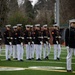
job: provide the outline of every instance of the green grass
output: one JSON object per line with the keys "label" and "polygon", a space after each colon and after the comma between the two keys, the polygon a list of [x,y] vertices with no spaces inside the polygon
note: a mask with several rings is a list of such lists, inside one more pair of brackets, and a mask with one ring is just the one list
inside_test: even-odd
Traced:
{"label": "green grass", "polygon": [[[4,53],[5,55],[4,50],[2,50],[2,54],[0,56],[0,67],[15,67],[26,68],[36,66],[42,66],[40,67],[45,66],[49,67],[47,66],[59,67],[64,67],[65,69],[61,69],[62,71],[62,72],[60,72],[59,73],[60,69],[58,70],[55,72],[55,70],[52,71],[48,70],[50,71],[43,70],[39,70],[41,69],[37,70],[28,69],[17,71],[0,71],[0,75],[75,75],[75,73],[73,73],[63,72],[64,71],[66,71],[66,56],[67,54],[65,47],[62,47],[61,57],[60,61],[54,61],[53,58],[53,46],[51,49],[51,53],[49,57],[50,59],[49,60],[45,60],[39,61],[33,60],[29,61],[25,60],[25,53],[24,56],[24,62],[14,61],[12,58],[12,61],[6,61],[5,58]],[[75,56],[73,56],[72,62],[72,66],[74,72],[75,70]]]}

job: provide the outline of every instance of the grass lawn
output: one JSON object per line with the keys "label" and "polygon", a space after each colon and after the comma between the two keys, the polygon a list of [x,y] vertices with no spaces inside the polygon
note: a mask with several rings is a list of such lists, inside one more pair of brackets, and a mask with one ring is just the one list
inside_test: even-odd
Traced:
{"label": "grass lawn", "polygon": [[[66,72],[66,57],[67,53],[66,48],[62,46],[61,59],[58,61],[54,61],[53,58],[53,47],[51,48],[50,57],[49,55],[49,60],[36,61],[35,59],[33,60],[26,60],[25,57],[25,51],[24,54],[24,61],[23,62],[17,61],[12,59],[11,61],[6,61],[5,58],[5,50],[3,49],[0,56],[0,75],[75,75],[75,57],[73,54],[72,63],[73,73],[70,73]],[[6,70],[8,71],[5,71]]]}

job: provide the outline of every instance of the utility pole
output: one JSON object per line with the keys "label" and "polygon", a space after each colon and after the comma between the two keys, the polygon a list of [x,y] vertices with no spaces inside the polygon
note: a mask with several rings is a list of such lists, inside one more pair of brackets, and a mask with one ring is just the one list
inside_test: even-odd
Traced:
{"label": "utility pole", "polygon": [[55,23],[57,23],[59,27],[60,23],[60,19],[59,21],[60,16],[59,9],[59,0],[56,0],[55,4],[54,5],[54,19]]}

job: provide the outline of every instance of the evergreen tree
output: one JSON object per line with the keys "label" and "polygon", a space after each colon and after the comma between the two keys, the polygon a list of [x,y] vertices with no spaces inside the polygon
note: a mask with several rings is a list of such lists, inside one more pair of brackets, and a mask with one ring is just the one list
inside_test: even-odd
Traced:
{"label": "evergreen tree", "polygon": [[8,2],[9,6],[9,13],[10,15],[13,14],[19,10],[19,8],[17,0],[9,0],[9,4]]}
{"label": "evergreen tree", "polygon": [[[8,23],[12,25],[15,25],[20,22],[18,22],[19,20],[18,19],[20,19],[20,18],[16,18],[19,17],[21,13],[19,14],[20,11],[19,11],[18,1],[17,0],[9,0],[9,2],[8,1],[9,13],[8,13]],[[19,15],[18,14],[19,14]]]}
{"label": "evergreen tree", "polygon": [[68,23],[69,19],[71,19],[75,18],[75,0],[60,0],[60,20],[61,24],[63,24]]}
{"label": "evergreen tree", "polygon": [[7,22],[7,17],[8,7],[7,6],[8,0],[0,0],[0,26],[5,25]]}
{"label": "evergreen tree", "polygon": [[25,13],[27,16],[28,17],[32,19],[34,19],[34,10],[32,5],[30,1],[29,0],[25,0],[24,5],[23,5],[25,9]]}

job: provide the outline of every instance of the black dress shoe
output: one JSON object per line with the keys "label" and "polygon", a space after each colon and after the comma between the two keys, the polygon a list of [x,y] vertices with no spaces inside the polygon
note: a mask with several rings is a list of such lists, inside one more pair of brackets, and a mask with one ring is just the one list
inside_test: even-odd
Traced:
{"label": "black dress shoe", "polygon": [[14,60],[17,60],[17,58],[14,58]]}
{"label": "black dress shoe", "polygon": [[45,57],[44,60],[47,60]]}
{"label": "black dress shoe", "polygon": [[34,58],[30,58],[33,60],[34,60]]}
{"label": "black dress shoe", "polygon": [[47,57],[46,55],[46,59],[49,59],[48,55]]}
{"label": "black dress shoe", "polygon": [[72,70],[67,70],[67,72],[72,72]]}
{"label": "black dress shoe", "polygon": [[9,59],[8,57],[8,61],[11,61],[10,57]]}
{"label": "black dress shoe", "polygon": [[17,58],[14,59],[17,60]]}
{"label": "black dress shoe", "polygon": [[32,60],[30,57],[29,60]]}
{"label": "black dress shoe", "polygon": [[26,60],[31,60],[31,58],[30,58]]}
{"label": "black dress shoe", "polygon": [[60,58],[57,58],[57,60],[60,60]]}
{"label": "black dress shoe", "polygon": [[24,61],[22,59],[19,61]]}
{"label": "black dress shoe", "polygon": [[41,59],[39,58],[37,59],[35,60],[37,61],[41,61]]}

